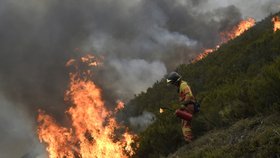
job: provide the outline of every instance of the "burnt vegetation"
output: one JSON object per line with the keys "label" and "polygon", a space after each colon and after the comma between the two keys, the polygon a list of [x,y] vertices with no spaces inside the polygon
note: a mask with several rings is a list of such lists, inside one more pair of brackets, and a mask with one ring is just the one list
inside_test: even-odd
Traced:
{"label": "burnt vegetation", "polygon": [[192,64],[178,66],[177,70],[191,86],[194,93],[201,106],[201,112],[196,115],[192,123],[193,131],[196,138],[191,145],[185,145],[182,138],[180,124],[180,120],[174,116],[172,112],[167,111],[160,114],[158,109],[162,106],[167,106],[171,108],[179,108],[179,104],[176,91],[174,87],[167,87],[164,79],[155,83],[152,87],[147,89],[147,91],[140,94],[130,101],[123,112],[130,116],[135,116],[141,114],[143,110],[155,113],[157,120],[145,130],[139,134],[139,142],[140,146],[137,150],[135,157],[157,157],[166,156],[176,151],[179,147],[184,146],[182,151],[178,151],[175,155],[182,157],[224,157],[226,154],[229,157],[280,157],[280,118],[279,114],[280,108],[280,30],[273,32],[273,24],[270,20],[276,15],[270,15],[240,36],[222,45],[219,49],[200,61]]}

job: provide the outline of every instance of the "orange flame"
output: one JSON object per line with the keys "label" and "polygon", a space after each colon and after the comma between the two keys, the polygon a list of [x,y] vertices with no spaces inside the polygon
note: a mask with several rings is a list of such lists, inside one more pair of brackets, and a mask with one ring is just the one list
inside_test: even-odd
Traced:
{"label": "orange flame", "polygon": [[[116,130],[122,128],[116,121],[112,114],[115,114],[107,109],[101,96],[102,91],[88,78],[80,77],[78,73],[74,73],[70,75],[70,88],[66,92],[65,99],[71,101],[73,105],[67,110],[67,114],[69,114],[71,119],[71,123],[73,130],[62,127],[55,123],[54,119],[40,110],[38,118],[38,133],[40,141],[45,143],[47,146],[47,150],[49,154],[49,158],[65,158],[63,157],[72,158],[76,157],[87,158],[112,158],[110,157],[119,158],[125,158],[134,154],[134,152],[131,146],[135,137],[134,135],[127,132],[118,134]],[[81,62],[93,63],[93,56],[88,58],[81,58]],[[124,107],[124,102],[119,102],[114,112]]]}
{"label": "orange flame", "polygon": [[248,18],[247,20],[243,20],[236,26],[230,31],[228,32],[224,32],[220,33],[221,37],[221,41],[220,44],[217,45],[216,48],[210,49],[206,49],[193,60],[192,63],[194,63],[204,58],[209,54],[215,51],[219,48],[221,44],[228,42],[230,40],[235,38],[239,36],[247,30],[255,25],[256,21],[252,18]]}
{"label": "orange flame", "polygon": [[272,23],[273,21],[274,25],[273,31],[276,32],[278,30],[280,30],[280,20],[279,16],[276,16],[272,18]]}
{"label": "orange flame", "polygon": [[226,43],[226,42],[239,36],[247,30],[255,25],[256,22],[255,19],[251,18],[246,19],[248,20],[243,20],[236,26],[230,31],[228,32],[223,32],[221,33],[222,43]]}
{"label": "orange flame", "polygon": [[115,113],[116,112],[124,108],[124,103],[122,101],[118,101],[118,103],[115,109]]}
{"label": "orange flame", "polygon": [[84,63],[87,63],[89,67],[90,66],[96,66],[100,64],[101,63],[95,56],[91,55],[85,55],[87,56],[81,57],[81,61]]}
{"label": "orange flame", "polygon": [[197,56],[192,62],[194,63],[204,58],[214,51],[216,50],[214,49],[205,49],[202,53]]}
{"label": "orange flame", "polygon": [[74,59],[70,59],[65,65],[66,67],[70,66],[74,64],[76,60]]}
{"label": "orange flame", "polygon": [[37,130],[39,134],[39,139],[42,143],[43,140],[46,144],[48,144],[47,150],[50,158],[59,158],[65,156],[70,157],[74,157],[74,154],[70,144],[72,144],[72,133],[67,128],[61,127],[55,123],[54,119],[50,116],[46,114],[41,110],[39,110],[39,113],[37,121],[41,124],[38,128]]}

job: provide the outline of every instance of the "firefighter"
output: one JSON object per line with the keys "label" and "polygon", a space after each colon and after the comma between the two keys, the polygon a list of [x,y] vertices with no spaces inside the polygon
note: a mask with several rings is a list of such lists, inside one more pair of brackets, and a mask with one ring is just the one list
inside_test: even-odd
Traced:
{"label": "firefighter", "polygon": [[181,75],[180,75],[176,72],[171,72],[167,77],[167,84],[171,84],[176,86],[178,88],[179,100],[182,105],[181,108],[176,110],[175,115],[180,118],[181,118],[182,122],[182,130],[184,138],[187,143],[189,143],[192,141],[193,135],[192,137],[191,121],[194,113],[199,111],[198,107],[194,107],[196,106],[196,102],[191,90],[190,87],[186,81],[183,81]]}

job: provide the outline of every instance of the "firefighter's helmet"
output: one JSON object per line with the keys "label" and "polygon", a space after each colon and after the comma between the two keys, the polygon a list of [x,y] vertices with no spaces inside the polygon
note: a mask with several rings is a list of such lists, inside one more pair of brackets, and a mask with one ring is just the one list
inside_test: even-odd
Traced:
{"label": "firefighter's helmet", "polygon": [[172,72],[168,74],[167,77],[167,83],[170,84],[176,84],[180,82],[181,80],[181,75],[180,75],[176,72]]}

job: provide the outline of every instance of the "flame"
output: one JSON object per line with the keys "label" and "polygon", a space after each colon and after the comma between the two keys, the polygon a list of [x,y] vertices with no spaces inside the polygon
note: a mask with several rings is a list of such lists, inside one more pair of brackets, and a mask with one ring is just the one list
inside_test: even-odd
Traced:
{"label": "flame", "polygon": [[74,64],[76,60],[75,59],[71,59],[64,65],[67,67],[68,67]]}
{"label": "flame", "polygon": [[[128,133],[127,128],[125,133],[117,133],[117,130],[123,128],[118,124],[113,116],[115,114],[107,109],[101,96],[102,92],[100,88],[95,85],[90,79],[84,76],[83,77],[79,76],[86,73],[70,73],[70,85],[65,95],[65,100],[70,101],[73,105],[65,112],[70,115],[72,128],[66,128],[58,125],[52,117],[39,110],[38,121],[38,132],[39,140],[47,145],[47,151],[49,155],[49,158],[74,158],[78,157],[83,158],[112,158],[110,157],[119,158],[125,158],[133,155],[134,153],[132,146],[131,146],[134,142],[135,135]],[[81,62],[86,62],[90,67],[94,61],[94,56],[88,56],[81,58]],[[124,102],[119,101],[115,111],[119,110],[124,107]]]}
{"label": "flame", "polygon": [[247,18],[249,19],[240,21],[238,25],[234,27],[233,28],[231,31],[225,32],[220,33],[221,40],[220,44],[217,45],[216,48],[209,49],[209,48],[204,50],[203,52],[193,59],[192,63],[194,63],[204,58],[210,54],[211,53],[215,51],[219,48],[221,44],[228,42],[228,41],[233,39],[239,36],[247,30],[255,25],[256,21],[252,18]]}
{"label": "flame", "polygon": [[214,51],[216,50],[214,49],[205,49],[202,53],[197,56],[192,62],[194,63],[204,58]]}
{"label": "flame", "polygon": [[159,112],[162,113],[164,112],[164,109],[160,108]]}
{"label": "flame", "polygon": [[236,26],[230,31],[228,32],[223,32],[221,33],[222,43],[226,43],[226,42],[239,36],[247,30],[255,25],[256,22],[255,19],[251,18],[247,18],[247,20],[243,20]]}
{"label": "flame", "polygon": [[100,62],[99,59],[98,60],[95,56],[91,55],[87,55],[83,57],[81,57],[81,61],[84,63],[87,63],[89,67],[90,66],[96,66],[101,64],[101,60]]}
{"label": "flame", "polygon": [[280,20],[279,16],[276,16],[272,18],[272,21],[274,25],[273,30],[275,32],[278,30],[280,30]]}
{"label": "flame", "polygon": [[115,109],[115,113],[116,112],[124,108],[124,103],[122,101],[118,101],[117,105]]}
{"label": "flame", "polygon": [[70,157],[74,157],[74,154],[70,144],[72,144],[72,133],[66,128],[58,126],[52,117],[46,114],[45,113],[44,111],[40,110],[39,109],[39,113],[37,121],[41,124],[38,128],[39,138],[41,142],[43,141],[48,144],[47,150],[50,158],[59,158],[65,156]]}

